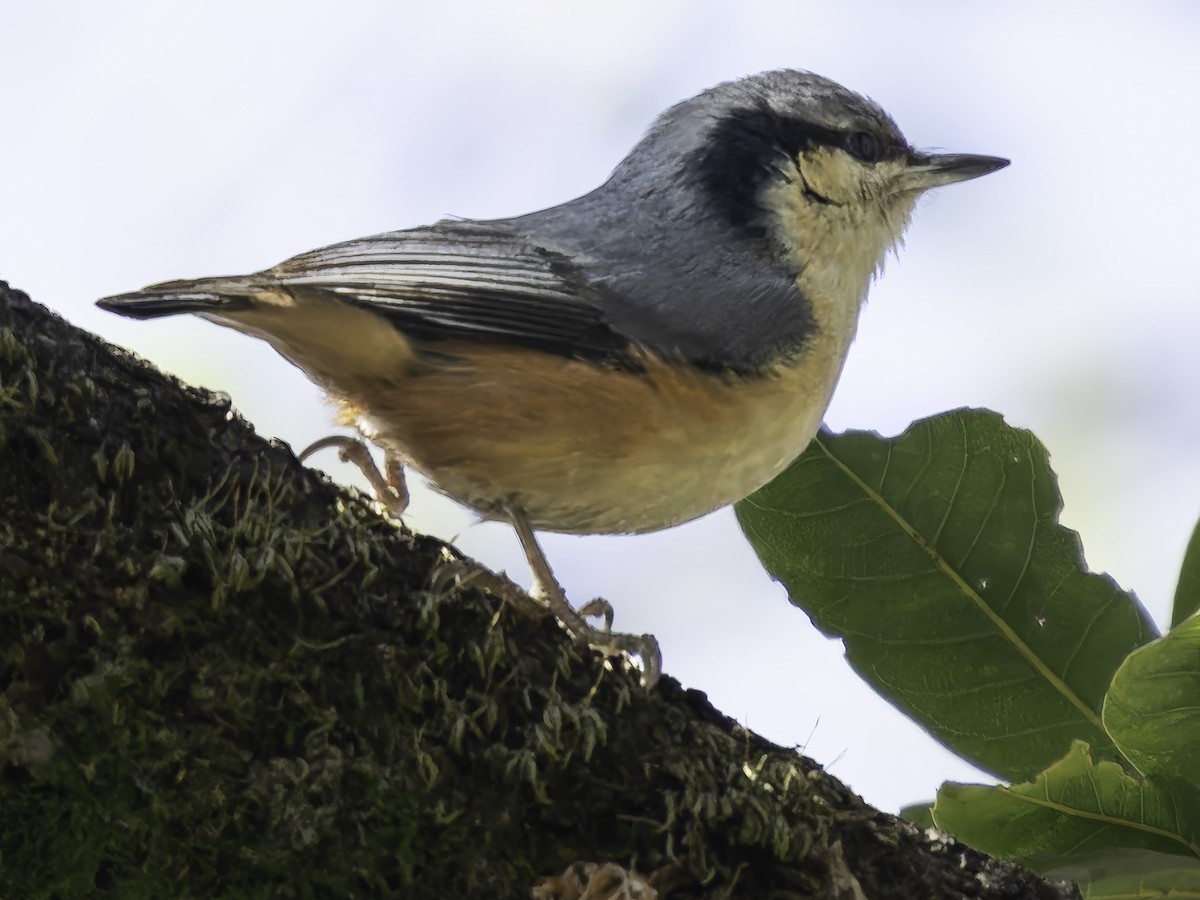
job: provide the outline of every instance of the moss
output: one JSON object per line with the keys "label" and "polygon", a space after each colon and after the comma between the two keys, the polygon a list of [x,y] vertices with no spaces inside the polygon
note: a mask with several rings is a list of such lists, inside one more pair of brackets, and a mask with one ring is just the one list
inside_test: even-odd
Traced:
{"label": "moss", "polygon": [[[450,557],[440,545],[396,529],[360,500],[346,497],[298,466],[285,449],[256,440],[221,400],[162,381],[125,357],[111,370],[94,373],[49,344],[27,349],[8,327],[0,336],[4,449],[28,464],[0,469],[0,507],[30,500],[15,480],[39,484],[32,525],[4,533],[6,573],[0,586],[3,711],[4,896],[47,896],[443,896],[450,891],[525,896],[534,879],[583,855],[627,858],[630,845],[644,847],[636,864],[651,868],[682,852],[705,881],[724,871],[713,845],[758,847],[798,859],[812,840],[805,827],[779,820],[770,793],[803,795],[804,774],[769,763],[751,776],[732,770],[708,776],[704,755],[723,756],[729,737],[670,711],[649,729],[659,754],[634,766],[652,702],[629,672],[609,672],[565,643],[550,622],[530,623],[472,591],[420,589]],[[642,707],[641,726],[611,730],[631,707]],[[0,522],[31,521],[10,507]],[[254,455],[228,454],[249,443]]]}
{"label": "moss", "polygon": [[[221,399],[179,385],[69,326],[0,285],[0,898],[295,897],[527,897],[534,881],[580,859],[617,862],[647,873],[679,859],[690,883],[671,896],[807,896],[829,888],[824,855],[835,838],[865,856],[878,847],[878,816],[799,755],[755,739],[668,678],[647,693],[632,670],[609,666],[569,642],[552,620],[531,621],[451,575],[465,565],[440,542],[411,535],[296,462],[286,447],[258,439]],[[919,844],[912,828],[895,842]]]}

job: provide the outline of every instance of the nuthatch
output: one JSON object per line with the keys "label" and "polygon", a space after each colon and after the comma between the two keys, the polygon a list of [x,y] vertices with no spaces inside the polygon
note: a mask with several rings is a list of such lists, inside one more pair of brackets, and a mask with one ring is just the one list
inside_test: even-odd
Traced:
{"label": "nuthatch", "polygon": [[[139,319],[188,312],[265,340],[339,402],[343,419],[396,460],[423,473],[436,488],[484,516],[513,523],[534,574],[536,587],[559,617],[601,644],[644,650],[647,646],[588,628],[567,603],[532,532],[639,533],[675,526],[739,500],[772,479],[803,451],[820,425],[854,334],[870,281],[902,234],[918,197],[928,189],[992,173],[1009,162],[992,156],[925,153],[912,149],[890,117],[875,103],[820,76],[783,69],[719,85],[665,111],[602,186],[574,200],[520,217],[485,221],[461,219],[344,242],[302,254],[258,274],[173,281],[98,301],[106,309]],[[657,675],[656,646],[642,653],[648,681]]]}

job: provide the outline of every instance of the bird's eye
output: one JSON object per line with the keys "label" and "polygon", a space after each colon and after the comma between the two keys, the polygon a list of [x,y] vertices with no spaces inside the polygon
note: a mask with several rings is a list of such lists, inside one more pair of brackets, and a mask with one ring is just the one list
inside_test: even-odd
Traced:
{"label": "bird's eye", "polygon": [[873,133],[862,131],[848,133],[845,137],[843,147],[850,155],[863,162],[870,163],[878,162],[884,157],[886,150],[883,140]]}

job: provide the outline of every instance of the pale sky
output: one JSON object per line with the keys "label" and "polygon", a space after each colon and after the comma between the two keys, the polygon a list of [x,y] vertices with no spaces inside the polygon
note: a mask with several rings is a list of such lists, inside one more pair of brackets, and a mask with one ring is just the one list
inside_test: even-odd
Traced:
{"label": "pale sky", "polygon": [[[330,432],[331,410],[304,378],[265,345],[192,318],[136,324],[93,309],[94,298],[169,278],[254,271],[318,245],[452,216],[497,217],[553,205],[597,186],[661,109],[717,82],[782,65],[816,70],[880,101],[916,146],[1011,157],[1011,168],[923,200],[902,250],[876,285],[827,420],[832,427],[899,432],[913,419],[961,406],[987,406],[1041,436],[1061,477],[1066,524],[1081,531],[1089,563],[1137,592],[1160,624],[1166,620],[1180,556],[1200,509],[1200,446],[1197,255],[1200,6],[1190,2],[1011,4],[828,2],[399,3],[109,0],[105,3],[0,0],[0,119],[6,126],[0,157],[0,276],[74,322],[138,353],[189,382],[225,392],[258,431],[300,447]],[[932,796],[941,780],[977,777],[857,681],[836,643],[822,638],[757,566],[728,510],[672,531],[634,538],[544,538],[552,565],[576,602],[601,594],[614,602],[619,630],[657,634],[668,674],[707,692],[717,707],[778,743],[797,745],[884,810]],[[425,492],[407,521],[528,582],[524,560],[505,525],[481,524],[448,501]],[[344,481],[355,478],[328,453],[313,461]]]}

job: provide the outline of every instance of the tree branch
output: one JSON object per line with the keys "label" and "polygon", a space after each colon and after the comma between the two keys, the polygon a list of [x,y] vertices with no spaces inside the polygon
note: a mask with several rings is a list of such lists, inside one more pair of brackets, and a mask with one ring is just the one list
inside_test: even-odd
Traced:
{"label": "tree branch", "polygon": [[[0,282],[0,895],[7,897],[528,897],[535,882],[582,860],[616,866],[591,870],[594,891],[603,877],[635,869],[673,897],[1069,897],[1074,889],[1044,883],[1031,874],[871,809],[811,761],[747,732],[668,677],[646,692],[633,671],[609,667],[568,641],[553,620],[524,618],[471,582],[453,549],[382,520],[369,504],[299,465],[285,445],[261,440],[220,398],[186,387],[69,325]],[[587,873],[580,867],[541,884],[542,896],[578,896]]]}

